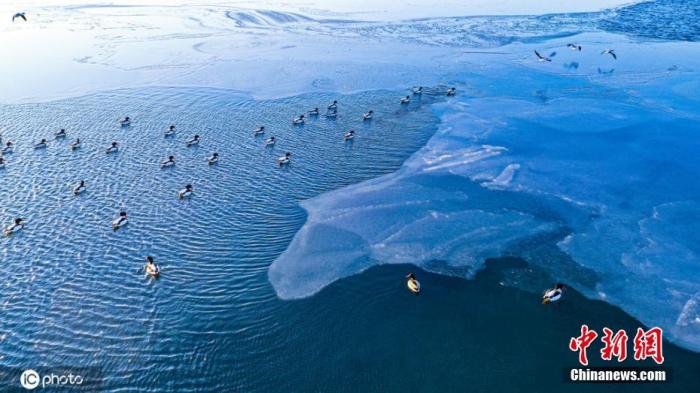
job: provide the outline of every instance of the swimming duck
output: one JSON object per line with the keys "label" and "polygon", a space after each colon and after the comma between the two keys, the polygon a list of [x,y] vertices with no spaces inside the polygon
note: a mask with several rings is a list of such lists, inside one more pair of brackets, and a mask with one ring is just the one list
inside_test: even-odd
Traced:
{"label": "swimming duck", "polygon": [[279,158],[278,157],[277,164],[281,167],[290,164],[291,160],[291,155],[293,155],[289,152],[286,152],[285,155]]}
{"label": "swimming duck", "polygon": [[410,96],[406,95],[408,96],[406,96],[402,98],[401,97],[400,103],[402,104],[406,104],[410,103],[411,99],[410,100]]}
{"label": "swimming duck", "polygon": [[109,154],[118,152],[119,145],[116,141],[115,142],[111,142],[113,143],[106,149],[106,154]]}
{"label": "swimming duck", "polygon": [[447,96],[454,96],[456,93],[456,88],[452,87],[449,87],[446,93]]}
{"label": "swimming duck", "polygon": [[144,268],[145,273],[155,279],[159,277],[160,270],[159,266],[155,264],[154,259],[152,256],[146,256],[146,264]]}
{"label": "swimming duck", "polygon": [[118,119],[118,123],[123,127],[129,126],[131,122],[131,120],[129,116],[127,116],[123,118],[119,120]]}
{"label": "swimming duck", "polygon": [[186,142],[186,146],[189,147],[198,145],[200,141],[200,139],[199,135],[194,135],[194,137]]}
{"label": "swimming duck", "polygon": [[117,217],[112,221],[112,227],[115,231],[122,227],[128,223],[128,217],[126,212],[125,211],[121,211]]}
{"label": "swimming duck", "polygon": [[350,131],[344,134],[344,139],[345,141],[349,141],[355,138],[355,132],[352,130],[350,130]]}
{"label": "swimming duck", "polygon": [[0,151],[2,154],[8,154],[13,152],[13,145],[15,145],[11,142],[9,140],[6,144]]}
{"label": "swimming duck", "polygon": [[253,131],[255,136],[261,135],[265,133],[265,128],[264,126],[260,126],[260,127],[256,129]]}
{"label": "swimming duck", "polygon": [[423,92],[423,87],[421,86],[417,86],[419,87],[415,87],[412,89],[412,93],[415,95],[421,95]]}
{"label": "swimming duck", "polygon": [[415,294],[419,294],[420,290],[420,284],[413,273],[410,273],[406,276],[407,280],[407,286],[410,291]]}
{"label": "swimming duck", "polygon": [[0,169],[4,169],[5,167],[5,161],[3,157],[1,155],[0,158]]}
{"label": "swimming duck", "polygon": [[305,120],[304,119],[304,115],[300,115],[299,117],[293,119],[292,123],[295,125],[300,125],[304,124]]}
{"label": "swimming duck", "polygon": [[38,143],[34,145],[35,149],[42,149],[47,147],[47,140],[45,139],[40,139],[42,140]]}
{"label": "swimming duck", "polygon": [[64,129],[60,129],[57,133],[56,131],[55,138],[58,139],[65,138],[67,135],[66,130]]}
{"label": "swimming duck", "polygon": [[338,103],[335,99],[330,105],[328,105],[327,109],[330,110],[337,110]]}
{"label": "swimming duck", "polygon": [[561,297],[565,288],[564,284],[555,284],[555,288],[549,289],[544,292],[542,300],[542,304],[546,304],[558,301]]}
{"label": "swimming duck", "polygon": [[81,146],[81,142],[79,138],[69,144],[69,146],[71,150],[75,150],[80,148]]}
{"label": "swimming duck", "polygon": [[167,159],[162,161],[161,164],[161,168],[164,168],[173,166],[176,164],[175,157],[176,156],[170,155]]}
{"label": "swimming duck", "polygon": [[184,189],[180,190],[178,194],[179,198],[179,199],[183,199],[191,197],[193,194],[193,187],[191,184],[187,184]]}
{"label": "swimming duck", "polygon": [[79,184],[76,185],[73,189],[73,191],[74,195],[78,195],[85,191],[86,188],[84,180],[81,180]]}
{"label": "swimming duck", "polygon": [[307,112],[309,116],[318,116],[320,113],[319,108],[317,107]]}
{"label": "swimming duck", "polygon": [[175,125],[170,125],[168,129],[165,131],[164,136],[167,137],[175,135],[176,129]]}
{"label": "swimming duck", "polygon": [[13,222],[13,224],[7,227],[4,231],[4,235],[9,237],[9,236],[20,231],[24,228],[24,220],[20,218],[16,218]]}
{"label": "swimming duck", "polygon": [[264,141],[266,147],[269,147],[274,146],[276,142],[276,138],[273,136],[272,136]]}
{"label": "swimming duck", "polygon": [[219,158],[218,152],[217,154],[216,152],[211,155],[211,156],[207,158],[207,161],[209,165],[212,165],[218,162]]}
{"label": "swimming duck", "polygon": [[373,118],[373,111],[371,110],[363,114],[363,120],[369,120]]}
{"label": "swimming duck", "polygon": [[327,112],[325,116],[329,118],[336,118],[338,116],[338,112],[334,110],[331,110]]}

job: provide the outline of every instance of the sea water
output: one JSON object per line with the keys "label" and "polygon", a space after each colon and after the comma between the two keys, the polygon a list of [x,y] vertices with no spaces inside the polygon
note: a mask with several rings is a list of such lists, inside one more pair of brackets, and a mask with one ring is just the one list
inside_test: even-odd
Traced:
{"label": "sea water", "polygon": [[[579,386],[562,383],[561,365],[576,366],[575,356],[565,345],[581,323],[633,329],[640,323],[602,302],[590,302],[572,290],[564,303],[543,309],[537,295],[513,288],[525,284],[539,288],[552,282],[544,269],[534,269],[521,261],[497,261],[469,282],[430,274],[404,264],[366,272],[335,284],[309,298],[292,301],[280,299],[268,280],[268,266],[286,247],[308,217],[298,203],[322,194],[321,199],[348,190],[347,209],[338,213],[339,220],[358,214],[352,205],[366,201],[365,196],[341,187],[368,180],[382,184],[404,160],[437,132],[439,121],[432,108],[451,106],[443,96],[424,95],[401,107],[397,99],[403,92],[379,91],[350,96],[310,95],[260,102],[239,93],[224,90],[155,88],[113,91],[49,103],[3,106],[4,139],[17,144],[2,173],[2,222],[21,215],[28,223],[23,231],[3,240],[1,334],[3,377],[12,378],[12,370],[90,367],[88,376],[99,375],[97,387],[106,391],[212,391],[425,391],[459,390],[468,384],[482,391],[508,391],[546,386],[568,391]],[[541,223],[557,215],[557,209],[530,197],[483,196],[479,212],[458,216],[460,228],[470,220],[494,220],[487,211],[506,201],[538,218],[519,212],[502,215],[502,223],[517,217],[530,225],[513,227],[511,237],[521,231],[547,233],[555,226]],[[386,211],[417,195],[411,187],[433,188],[431,197],[410,207],[420,214],[423,205],[445,198],[445,206],[458,195],[494,192],[477,184],[449,181],[438,187],[432,178],[412,177],[406,192],[368,208],[377,214],[363,222],[369,231],[377,227]],[[667,364],[676,374],[672,387],[690,386],[696,357],[667,343]],[[302,127],[291,126],[292,116],[339,99],[339,118],[313,117]],[[324,248],[334,250],[324,256],[342,268],[345,254],[339,252],[356,238],[329,230]],[[406,290],[403,275],[415,270],[423,284],[424,292],[416,298]],[[143,276],[144,255],[153,255],[163,271],[158,281]],[[130,214],[130,224],[113,232],[110,221],[122,209]],[[316,282],[314,266],[306,266],[307,276],[296,277],[301,290]],[[293,153],[292,165],[280,169],[274,161],[287,150]],[[178,200],[177,193],[187,182],[195,187],[191,200]],[[170,154],[177,156],[175,168],[160,169],[160,161]],[[88,188],[81,196],[72,195],[72,186],[83,178]],[[103,150],[112,140],[121,143],[119,153],[108,156]],[[33,142],[43,137],[50,140],[47,150],[33,150]],[[187,148],[184,143],[195,133],[203,138],[199,146]],[[68,129],[66,141],[50,138],[59,127]],[[274,135],[279,141],[273,150],[263,146],[264,138]],[[120,127],[115,120],[127,114],[133,119],[130,127]],[[344,142],[341,135],[350,128],[357,132],[354,142]],[[163,134],[170,123],[178,126],[175,138],[165,138]],[[416,261],[428,247],[415,249],[404,260]],[[370,123],[362,121],[361,114],[372,107],[376,115]],[[205,160],[215,150],[222,158],[211,167]],[[67,143],[80,137],[83,147],[71,152]],[[510,176],[499,174],[493,187],[503,187]],[[255,138],[251,130],[265,124],[267,134]],[[480,250],[497,247],[483,234]],[[424,229],[435,231],[435,222],[421,221]],[[443,250],[438,231],[430,240]],[[515,383],[505,375],[529,375]],[[430,168],[451,162],[445,157]],[[465,154],[473,160],[481,154]],[[84,391],[96,390],[92,383]]]}
{"label": "sea water", "polygon": [[[3,106],[0,112],[3,140],[15,143],[14,153],[5,155],[6,166],[0,173],[0,222],[9,225],[16,216],[26,219],[26,229],[2,240],[2,274],[1,363],[7,367],[95,366],[103,371],[107,390],[160,391],[216,391],[223,386],[249,391],[263,382],[256,373],[259,364],[274,361],[276,352],[284,354],[285,335],[296,328],[280,314],[290,305],[278,298],[268,282],[267,268],[303,223],[305,215],[298,202],[330,190],[391,172],[434,133],[437,120],[429,105],[442,98],[427,95],[415,98],[410,105],[399,105],[402,92],[378,91],[350,96],[330,95],[306,95],[271,101],[257,101],[236,92],[213,89],[154,88],[137,90],[120,90],[42,104]],[[163,271],[158,281],[143,277],[144,256],[152,255]],[[321,116],[308,116],[304,126],[292,126],[292,118],[320,106]],[[129,214],[129,224],[114,232],[110,221],[122,210]],[[325,108],[333,99],[340,101],[337,118],[325,117]],[[195,189],[194,197],[181,201],[176,193],[190,183]],[[292,164],[280,169],[275,160],[286,152],[292,152]],[[160,168],[161,161],[174,154],[177,164],[170,168]],[[118,153],[107,155],[104,149],[114,140],[120,144]],[[185,142],[197,133],[202,139],[200,145],[187,148]],[[71,190],[82,179],[87,191],[76,197]],[[32,146],[42,138],[49,139],[48,148],[36,151]],[[121,127],[116,121],[127,114],[132,120],[130,127]],[[205,160],[216,151],[221,160],[211,167]],[[67,129],[67,139],[54,139],[53,134],[61,128]],[[357,133],[353,141],[345,142],[342,135],[352,129]],[[264,147],[264,140],[272,135],[278,140],[274,147]],[[177,125],[175,137],[163,136],[170,124]],[[83,147],[72,151],[68,144],[79,137]],[[376,113],[371,121],[363,121],[362,114],[371,109]],[[252,130],[265,125],[266,134],[256,137]]]}
{"label": "sea water", "polygon": [[[27,229],[3,242],[0,332],[0,365],[12,367],[98,366],[108,391],[455,391],[471,385],[476,391],[599,391],[601,387],[563,384],[562,368],[578,364],[566,345],[582,323],[630,329],[658,323],[672,340],[688,348],[697,347],[697,252],[694,245],[697,211],[697,81],[696,32],[692,18],[675,19],[676,29],[663,22],[669,8],[691,16],[698,2],[660,1],[600,13],[488,18],[461,18],[369,24],[329,21],[273,26],[269,29],[321,40],[356,37],[386,49],[387,63],[376,63],[376,50],[352,51],[353,62],[317,63],[323,52],[305,51],[305,58],[269,78],[239,73],[236,86],[269,86],[247,93],[203,88],[118,90],[47,103],[3,106],[0,115],[3,137],[19,144],[0,175],[3,225],[19,215],[27,220]],[[150,56],[117,56],[131,42],[143,50],[138,36],[101,47],[96,57],[84,61],[106,66],[111,75],[166,75],[180,69],[190,84],[198,76],[181,63],[149,64]],[[670,385],[614,387],[631,391],[688,391],[694,387],[698,357],[667,342],[665,352],[673,377]],[[458,97],[425,97],[402,109],[397,100],[406,90],[364,91],[369,85],[409,84],[448,81],[458,87]],[[315,79],[304,90],[327,92],[257,102],[249,96],[297,85],[287,79],[301,63]],[[336,122],[322,117],[296,129],[290,118],[339,97],[342,109]],[[555,308],[539,305],[540,290],[562,280],[573,287]],[[164,271],[159,282],[143,278],[143,255],[154,255]],[[406,292],[403,276],[411,270],[417,273],[425,291],[418,298]],[[262,124],[280,140],[271,152],[251,132]],[[130,225],[113,233],[109,223],[121,208],[130,213]],[[266,29],[256,26],[246,31],[260,47],[269,44]],[[213,39],[192,48],[219,53],[231,48]],[[196,188],[193,200],[179,201],[176,193],[189,182]],[[292,166],[279,170],[274,160],[288,150],[294,154]],[[161,171],[158,163],[172,152],[177,158],[177,167]],[[85,195],[72,197],[70,188],[83,178],[88,183]],[[538,63],[532,52],[557,53],[552,63]],[[161,134],[172,123],[178,124],[178,137],[167,141]],[[204,139],[198,148],[186,148],[183,142],[196,133]],[[360,114],[371,107],[379,114],[372,123],[361,122]],[[34,151],[30,146],[41,138],[51,139],[47,151]],[[83,150],[71,153],[66,144],[77,136],[83,141]],[[131,127],[121,130],[115,121],[126,114],[135,119]],[[354,143],[343,143],[342,134],[352,127],[359,133]],[[51,135],[62,126],[69,130],[66,141],[53,141]],[[399,68],[394,49],[409,50],[401,53],[412,65]],[[118,155],[103,154],[111,140],[122,144]],[[216,150],[223,158],[211,168],[203,160]],[[599,53],[610,46],[618,51],[618,62]],[[253,61],[265,74],[279,64]],[[581,53],[565,49],[571,40],[584,45]],[[358,90],[356,95],[328,94],[327,90]],[[282,50],[273,52],[285,61],[295,57]],[[455,63],[444,65],[445,53],[450,53]],[[506,255],[521,259],[484,259]],[[479,49],[460,51],[460,44]]]}

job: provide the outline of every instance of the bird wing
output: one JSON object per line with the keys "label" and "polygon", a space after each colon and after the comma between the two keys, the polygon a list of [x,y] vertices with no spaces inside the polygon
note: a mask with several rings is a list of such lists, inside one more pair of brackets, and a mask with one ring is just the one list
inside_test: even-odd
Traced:
{"label": "bird wing", "polygon": [[20,14],[20,16],[24,21],[28,21],[27,20],[24,14]]}
{"label": "bird wing", "polygon": [[557,53],[555,50],[554,52],[550,53],[549,57],[555,57]]}
{"label": "bird wing", "polygon": [[617,57],[615,53],[613,52],[609,52],[613,57],[616,61]]}
{"label": "bird wing", "polygon": [[538,58],[542,59],[543,58],[536,49],[534,52]]}

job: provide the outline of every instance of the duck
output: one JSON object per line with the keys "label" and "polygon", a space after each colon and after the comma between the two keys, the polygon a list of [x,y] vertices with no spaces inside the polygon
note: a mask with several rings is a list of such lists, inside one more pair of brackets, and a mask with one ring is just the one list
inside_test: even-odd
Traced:
{"label": "duck", "polygon": [[273,136],[272,136],[267,139],[266,138],[265,143],[264,141],[266,147],[270,147],[274,146],[276,142],[276,138]]}
{"label": "duck", "polygon": [[3,157],[1,155],[0,158],[0,169],[4,169],[5,167],[5,161]]}
{"label": "duck", "polygon": [[65,129],[60,129],[57,133],[56,131],[55,138],[57,139],[61,139],[66,137],[67,135],[67,133]]}
{"label": "duck", "polygon": [[552,61],[551,57],[552,57],[557,54],[555,53],[557,52],[552,52],[550,55],[550,56],[544,56],[540,54],[537,50],[534,50],[534,52],[539,62],[550,62]]}
{"label": "duck", "polygon": [[167,159],[162,161],[161,164],[161,168],[165,168],[174,166],[176,164],[175,157],[176,156],[170,155]]}
{"label": "duck", "polygon": [[417,295],[420,291],[421,287],[419,281],[418,281],[413,273],[410,273],[406,276],[407,280],[407,288],[413,293]]}
{"label": "duck", "polygon": [[74,150],[79,149],[81,146],[81,142],[79,138],[69,144],[69,148],[72,150]]}
{"label": "duck", "polygon": [[85,191],[86,188],[84,180],[81,180],[79,184],[76,185],[73,189],[73,191],[74,195],[78,195]]}
{"label": "duck", "polygon": [[13,15],[12,20],[13,23],[15,20],[15,19],[19,18],[26,22],[27,21],[26,14],[25,12],[17,12],[17,13]]}
{"label": "duck", "polygon": [[179,198],[179,199],[183,199],[191,197],[193,194],[193,187],[191,184],[187,184],[184,189],[180,190],[178,194]]}
{"label": "duck", "polygon": [[14,144],[10,141],[7,141],[5,145],[0,151],[3,154],[9,154],[13,152],[13,148]]}
{"label": "duck", "polygon": [[320,113],[319,108],[317,107],[307,112],[309,116],[318,116]]}
{"label": "duck", "polygon": [[7,227],[4,231],[4,235],[7,237],[11,236],[11,235],[20,231],[24,228],[24,220],[21,218],[16,218],[11,225]]}
{"label": "duck", "polygon": [[116,142],[112,142],[112,143],[106,150],[106,154],[110,154],[118,152],[119,146],[117,142],[115,141]]}
{"label": "duck", "polygon": [[131,120],[129,116],[127,116],[123,118],[119,120],[118,119],[118,123],[123,127],[129,126],[131,124]]}
{"label": "duck", "polygon": [[610,55],[614,58],[613,59],[617,60],[617,57],[615,51],[612,49],[605,49],[605,50],[601,52],[601,55],[609,54]]}
{"label": "duck", "polygon": [[555,302],[561,299],[565,287],[563,284],[557,283],[554,288],[546,290],[543,295],[542,304],[547,304]]}
{"label": "duck", "polygon": [[47,147],[47,140],[45,139],[41,139],[41,140],[39,143],[35,144],[34,148],[37,149],[43,149]]}
{"label": "duck", "polygon": [[170,125],[168,129],[165,131],[164,136],[167,137],[175,135],[176,131],[176,126],[174,125]]}
{"label": "duck", "polygon": [[371,110],[369,110],[369,111],[363,114],[363,120],[371,120],[373,117],[373,113],[375,113]]}
{"label": "duck", "polygon": [[299,117],[293,119],[292,122],[295,125],[300,125],[304,124],[305,120],[304,119],[304,115],[300,115]]}
{"label": "duck", "polygon": [[152,256],[146,256],[146,265],[144,266],[144,270],[147,275],[155,279],[159,277],[160,270],[159,266],[155,264],[154,259]]}
{"label": "duck", "polygon": [[421,86],[417,86],[419,87],[415,87],[412,89],[412,93],[415,95],[421,95],[423,92],[423,87]]}
{"label": "duck", "polygon": [[402,104],[406,104],[410,103],[411,99],[410,100],[410,96],[406,95],[408,96],[406,96],[402,98],[401,97],[400,103]]}
{"label": "duck", "polygon": [[337,100],[335,100],[329,105],[328,105],[327,109],[330,110],[336,110],[338,105],[338,104]]}
{"label": "duck", "polygon": [[117,217],[112,221],[112,227],[114,231],[115,231],[129,223],[128,222],[128,216],[126,212],[125,211],[121,211]]}
{"label": "duck", "polygon": [[261,135],[265,133],[265,128],[264,126],[260,126],[260,127],[254,130],[253,132],[255,136]]}
{"label": "duck", "polygon": [[279,158],[278,157],[277,164],[281,167],[287,165],[289,165],[291,162],[291,155],[293,155],[289,152],[286,152],[285,155]]}
{"label": "duck", "polygon": [[338,114],[338,112],[334,110],[330,110],[332,111],[328,111],[325,116],[329,118],[337,118]]}
{"label": "duck", "polygon": [[580,51],[582,50],[582,46],[574,43],[570,43],[566,45],[570,50],[575,51]]}
{"label": "duck", "polygon": [[344,134],[344,139],[345,141],[349,141],[353,140],[355,136],[355,132],[352,130],[350,130],[350,131]]}
{"label": "duck", "polygon": [[447,96],[454,96],[456,93],[456,88],[452,87],[449,87],[446,93]]}
{"label": "duck", "polygon": [[215,152],[211,155],[211,156],[207,158],[207,161],[209,165],[212,165],[218,162],[219,158],[219,154]]}
{"label": "duck", "polygon": [[191,139],[186,142],[186,146],[189,147],[198,145],[200,141],[200,139],[199,135],[194,135],[192,139]]}

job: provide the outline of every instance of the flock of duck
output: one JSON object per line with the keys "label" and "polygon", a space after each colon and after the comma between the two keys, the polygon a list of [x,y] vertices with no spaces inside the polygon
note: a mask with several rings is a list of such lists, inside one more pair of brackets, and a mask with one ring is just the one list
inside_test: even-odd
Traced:
{"label": "flock of duck", "polygon": [[[0,134],[0,170],[5,168],[7,163],[4,156],[13,153],[15,145],[12,141],[4,141]],[[10,225],[5,228],[3,234],[8,237],[24,229],[26,222],[23,218],[15,218]],[[302,126],[306,121],[307,117],[317,117],[321,115],[319,108],[315,108],[292,119],[292,126]],[[127,211],[120,211],[112,221],[112,229],[115,231],[129,223]],[[146,272],[154,277],[158,276],[160,270],[153,262],[153,257],[147,257]],[[190,183],[178,192],[178,199],[185,199],[194,196],[194,188]],[[336,118],[338,114],[338,100],[327,106],[325,114],[326,118]],[[279,157],[276,161],[277,166],[282,167],[291,165],[292,153],[287,151],[283,156]],[[117,141],[113,141],[103,151],[108,155],[117,154],[121,146]],[[72,188],[73,195],[80,196],[86,189],[86,182],[82,180]],[[159,163],[162,168],[172,167],[176,165],[175,155],[171,155]],[[185,142],[186,147],[198,146],[201,141],[200,136],[196,134]],[[214,165],[218,162],[220,157],[216,151],[206,158],[207,165]],[[44,138],[33,146],[34,150],[48,149],[49,141]],[[118,125],[122,128],[130,127],[132,119],[128,116],[118,120]],[[164,131],[164,137],[169,138],[176,135],[176,125],[171,125]],[[65,129],[61,129],[53,135],[55,140],[63,140],[69,136]],[[68,144],[71,151],[79,150],[82,145],[82,141],[78,138]],[[264,147],[272,147],[278,142],[274,135],[264,139]],[[356,135],[354,129],[344,133],[343,138],[345,142],[352,142]],[[265,134],[267,130],[264,125],[253,130],[253,135],[257,137]],[[374,116],[374,111],[370,110],[362,114],[362,121],[371,121]],[[412,95],[418,96],[424,93],[424,88],[419,86],[411,89]],[[456,95],[456,90],[453,86],[440,92],[449,96]],[[402,106],[411,103],[411,94],[401,98],[399,102]]]}

